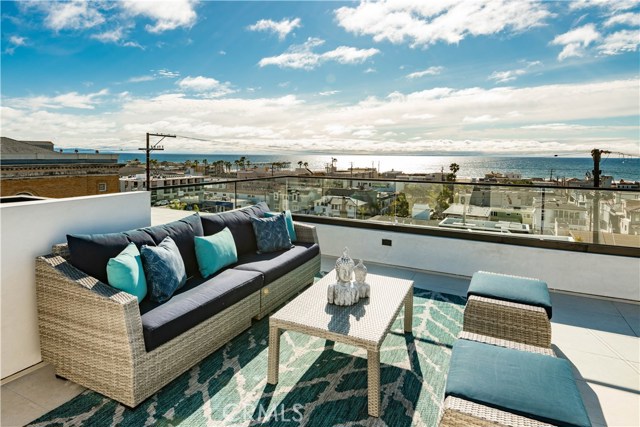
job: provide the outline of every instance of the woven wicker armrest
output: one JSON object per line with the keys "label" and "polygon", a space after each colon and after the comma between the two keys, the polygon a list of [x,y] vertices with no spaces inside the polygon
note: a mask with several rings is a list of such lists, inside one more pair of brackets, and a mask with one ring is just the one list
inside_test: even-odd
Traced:
{"label": "woven wicker armrest", "polygon": [[312,225],[304,224],[298,222],[294,222],[294,226],[297,238],[297,241],[305,243],[319,243],[316,227]]}
{"label": "woven wicker armrest", "polygon": [[36,280],[38,315],[42,356],[44,360],[54,365],[59,375],[109,395],[115,389],[126,388],[138,357],[146,352],[144,344],[140,314],[136,297],[108,286],[74,267],[61,256],[51,254],[36,258]]}
{"label": "woven wicker armrest", "polygon": [[551,348],[545,348],[516,342],[478,334],[462,331],[458,338],[462,339],[484,343],[496,346],[519,350],[523,351],[551,356],[556,356]]}

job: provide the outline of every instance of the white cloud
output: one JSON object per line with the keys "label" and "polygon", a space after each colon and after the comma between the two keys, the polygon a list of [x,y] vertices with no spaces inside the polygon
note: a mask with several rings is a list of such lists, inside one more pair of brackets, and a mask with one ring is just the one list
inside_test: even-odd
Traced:
{"label": "white cloud", "polygon": [[16,48],[22,46],[26,46],[27,44],[27,37],[12,35],[14,36],[10,36],[8,41],[8,45],[3,52],[11,55],[15,52]]}
{"label": "white cloud", "polygon": [[640,30],[623,30],[607,35],[601,44],[597,47],[599,51],[606,55],[616,55],[625,52],[636,52],[640,43]]}
{"label": "white cloud", "polygon": [[296,28],[301,27],[301,21],[299,17],[294,19],[284,19],[280,21],[277,21],[261,19],[254,24],[247,27],[248,30],[253,31],[264,31],[274,33],[278,35],[279,40],[284,40],[288,34],[292,32]]}
{"label": "white cloud", "polygon": [[342,7],[334,11],[338,24],[347,31],[359,35],[370,35],[376,42],[387,41],[397,44],[408,42],[412,47],[426,46],[439,42],[458,43],[468,36],[490,35],[502,32],[519,32],[544,24],[545,19],[552,16],[543,3],[514,0],[452,0],[444,2],[417,2],[384,0],[379,2],[363,2],[355,7]]}
{"label": "white cloud", "polygon": [[162,77],[169,78],[175,78],[180,76],[180,73],[178,72],[172,71],[165,69],[161,69],[157,71],[157,74]]}
{"label": "white cloud", "polygon": [[412,79],[419,78],[423,77],[427,75],[437,75],[441,73],[444,69],[444,67],[440,66],[433,66],[424,70],[416,72],[411,73],[406,76],[407,78]]}
{"label": "white cloud", "polygon": [[327,91],[319,92],[318,95],[321,96],[329,96],[334,95],[340,93],[340,91],[338,90],[329,90],[331,91]]}
{"label": "white cloud", "polygon": [[26,45],[27,37],[17,36],[14,35],[9,38],[9,43],[10,43],[15,46],[24,46]]}
{"label": "white cloud", "polygon": [[144,16],[156,22],[152,25],[146,25],[145,28],[148,32],[154,33],[158,33],[182,27],[190,27],[196,22],[197,16],[195,10],[196,0],[179,0],[165,1],[143,0],[125,0],[118,3],[130,16]]}
{"label": "white cloud", "polygon": [[572,9],[595,8],[602,8],[609,12],[614,12],[618,11],[627,10],[635,7],[639,4],[638,0],[617,0],[613,1],[609,0],[574,0],[569,3],[569,8]]}
{"label": "white cloud", "polygon": [[86,109],[94,109],[96,104],[100,103],[100,98],[104,97],[109,94],[107,89],[100,90],[102,91],[86,94],[80,94],[77,92],[70,92],[50,97],[44,96],[37,96],[22,98],[11,98],[6,101],[8,106],[16,108],[23,108],[33,110],[44,109],[59,109],[63,108]]}
{"label": "white cloud", "polygon": [[96,9],[95,4],[80,0],[76,0],[69,2],[48,2],[36,3],[38,7],[44,8],[47,15],[44,21],[45,26],[55,31],[68,30],[77,30],[91,28],[103,23],[105,20],[104,16]]}
{"label": "white cloud", "polygon": [[558,56],[558,60],[562,61],[567,58],[576,56],[579,57],[584,55],[585,50],[590,44],[599,40],[601,36],[593,24],[587,24],[583,26],[572,30],[566,33],[556,36],[550,44],[555,45],[565,46]]}
{"label": "white cloud", "polygon": [[625,13],[621,14],[612,16],[605,21],[604,26],[607,27],[618,25],[627,25],[636,27],[640,27],[640,13]]}
{"label": "white cloud", "polygon": [[230,82],[221,82],[213,78],[198,76],[194,77],[188,76],[177,82],[177,85],[184,90],[200,93],[207,97],[213,98],[227,95],[236,92],[231,86]]}
{"label": "white cloud", "polygon": [[377,70],[371,67],[366,69],[362,72],[366,74],[375,73],[377,72]]}
{"label": "white cloud", "polygon": [[223,56],[227,54],[227,52],[223,50],[219,50],[218,53],[219,55]]}
{"label": "white cloud", "polygon": [[481,123],[486,123],[498,121],[499,119],[496,117],[491,116],[486,114],[487,115],[473,116],[465,116],[462,121],[464,123],[476,124]]}
{"label": "white cloud", "polygon": [[499,83],[503,83],[511,81],[516,80],[518,76],[524,75],[527,71],[523,69],[517,69],[515,70],[502,71],[500,72],[496,71],[491,74],[488,78],[489,80],[493,80]]}
{"label": "white cloud", "polygon": [[152,75],[141,75],[143,76],[138,76],[132,77],[127,80],[128,83],[139,83],[143,82],[152,81],[156,79],[156,77]]}
{"label": "white cloud", "polygon": [[[456,154],[471,152],[510,154],[544,154],[570,151],[585,155],[595,146],[614,151],[637,151],[637,127],[633,123],[602,129],[601,125],[611,119],[638,116],[637,78],[589,83],[546,85],[522,88],[498,87],[487,89],[476,87],[457,89],[445,87],[406,93],[396,92],[385,98],[367,97],[356,102],[337,104],[311,95],[309,103],[295,95],[267,98],[234,97],[208,98],[200,96],[200,92],[169,93],[151,98],[97,92],[89,102],[86,95],[21,98],[3,98],[1,125],[4,133],[35,139],[55,139],[56,143],[100,149],[107,146],[136,150],[149,128],[161,132],[184,134],[219,142],[172,141],[172,149],[195,152],[236,152],[311,151],[331,153],[357,150],[381,153],[434,152]],[[61,103],[83,105],[71,99],[83,96],[86,108],[100,102],[116,107],[108,113],[86,109],[75,116],[59,109]]]}
{"label": "white cloud", "polygon": [[259,67],[264,67],[270,65],[275,65],[281,68],[287,68],[311,70],[318,66],[322,63],[328,61],[334,61],[343,64],[354,64],[361,63],[380,52],[378,49],[359,49],[352,47],[340,46],[333,50],[322,53],[317,53],[312,50],[315,48],[321,46],[326,42],[322,39],[309,37],[304,44],[290,46],[286,52],[277,56],[262,58],[259,62]]}
{"label": "white cloud", "polygon": [[530,61],[522,60],[518,62],[523,63],[524,68],[502,71],[494,71],[488,78],[489,80],[493,80],[497,83],[504,83],[515,80],[520,76],[527,74],[531,68],[537,67],[542,65],[542,61]]}

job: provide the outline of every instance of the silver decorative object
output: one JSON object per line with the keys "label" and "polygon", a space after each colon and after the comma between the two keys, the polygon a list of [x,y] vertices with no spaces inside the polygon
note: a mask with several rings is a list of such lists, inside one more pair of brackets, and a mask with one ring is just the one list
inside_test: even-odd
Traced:
{"label": "silver decorative object", "polygon": [[327,298],[329,303],[344,306],[356,304],[359,300],[359,290],[351,283],[355,265],[353,261],[348,255],[348,248],[345,247],[342,256],[336,262],[336,283],[328,286],[328,293]]}
{"label": "silver decorative object", "polygon": [[349,256],[347,246],[343,250],[342,256],[336,261],[335,270],[336,268],[336,279],[338,284],[342,284],[351,283],[352,278],[355,265],[353,261]]}
{"label": "silver decorative object", "polygon": [[354,268],[355,282],[354,287],[358,290],[359,298],[368,298],[370,295],[370,285],[366,283],[367,269],[363,262],[361,258],[359,262]]}

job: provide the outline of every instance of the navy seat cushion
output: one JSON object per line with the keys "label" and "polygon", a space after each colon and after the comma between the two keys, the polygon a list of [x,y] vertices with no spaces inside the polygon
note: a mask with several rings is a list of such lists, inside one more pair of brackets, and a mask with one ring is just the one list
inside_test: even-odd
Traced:
{"label": "navy seat cushion", "polygon": [[492,273],[482,272],[475,272],[472,277],[467,294],[468,296],[473,295],[486,297],[506,301],[524,304],[544,308],[549,318],[552,316],[552,309],[550,296],[546,282],[535,279],[524,278]]}
{"label": "navy seat cushion", "polygon": [[445,396],[453,396],[533,419],[559,426],[587,427],[591,425],[569,363],[563,359],[459,339],[454,345],[445,392]]}
{"label": "navy seat cushion", "polygon": [[[208,279],[204,279],[200,277],[190,279],[184,287],[178,290],[170,300],[161,304],[145,299],[140,305],[141,316],[145,345],[147,353],[176,337],[257,291],[261,289],[263,282],[261,274],[257,272],[227,269]],[[216,333],[214,328],[211,333]]]}
{"label": "navy seat cushion", "polygon": [[252,252],[256,252],[257,248],[256,238],[251,223],[250,217],[260,218],[264,217],[264,213],[269,211],[267,204],[263,202],[259,204],[236,210],[215,214],[204,214],[200,216],[202,223],[203,231],[205,236],[212,235],[221,232],[226,226],[230,230],[235,242],[238,255],[244,254]]}
{"label": "navy seat cushion", "polygon": [[287,250],[260,254],[254,253],[250,253],[239,256],[237,264],[233,266],[234,269],[243,270],[256,271],[264,274],[264,284],[267,285],[275,280],[312,259],[320,253],[319,245],[315,243],[299,243]]}

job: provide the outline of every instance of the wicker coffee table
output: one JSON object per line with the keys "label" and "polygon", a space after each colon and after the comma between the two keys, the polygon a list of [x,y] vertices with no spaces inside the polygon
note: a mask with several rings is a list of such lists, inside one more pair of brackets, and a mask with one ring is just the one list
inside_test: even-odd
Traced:
{"label": "wicker coffee table", "polygon": [[336,281],[335,269],[269,318],[269,341],[268,384],[278,384],[280,332],[286,330],[299,332],[333,341],[367,349],[368,369],[368,414],[375,417],[380,417],[380,348],[403,304],[405,308],[404,319],[404,332],[412,332],[413,292],[413,281],[371,274],[367,275],[367,283],[371,285],[370,298],[363,299],[353,306],[342,307],[327,303],[327,286]]}

